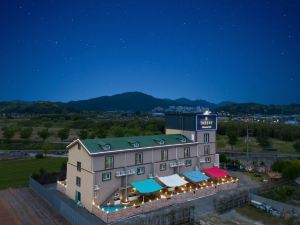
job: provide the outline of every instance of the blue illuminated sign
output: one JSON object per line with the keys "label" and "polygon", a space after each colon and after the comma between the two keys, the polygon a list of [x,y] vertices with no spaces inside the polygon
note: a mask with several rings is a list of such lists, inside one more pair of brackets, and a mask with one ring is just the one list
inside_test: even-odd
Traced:
{"label": "blue illuminated sign", "polygon": [[217,128],[217,115],[215,114],[204,115],[202,114],[197,114],[196,117],[196,130],[216,130]]}

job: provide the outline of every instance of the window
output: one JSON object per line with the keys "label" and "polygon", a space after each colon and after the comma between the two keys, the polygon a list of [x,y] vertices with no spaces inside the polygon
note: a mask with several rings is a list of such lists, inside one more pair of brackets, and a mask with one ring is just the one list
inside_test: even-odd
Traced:
{"label": "window", "polygon": [[168,150],[167,149],[163,149],[162,151],[161,149],[161,161],[165,161],[168,160]]}
{"label": "window", "polygon": [[184,158],[189,158],[190,156],[190,147],[185,147],[184,150]]}
{"label": "window", "polygon": [[205,133],[204,136],[204,143],[209,143],[209,133]]}
{"label": "window", "polygon": [[81,144],[79,143],[77,143],[78,150],[81,150]]}
{"label": "window", "polygon": [[187,141],[188,140],[184,137],[183,137],[179,140],[183,143],[186,143]]}
{"label": "window", "polygon": [[138,167],[137,170],[137,175],[140,175],[145,173],[145,167]]}
{"label": "window", "polygon": [[187,167],[192,165],[192,160],[186,160],[185,163],[186,168]]}
{"label": "window", "polygon": [[138,148],[140,146],[139,142],[134,142],[133,145],[134,148]]}
{"label": "window", "polygon": [[162,145],[166,144],[165,143],[165,141],[166,140],[163,139],[159,140],[159,144]]}
{"label": "window", "polygon": [[210,145],[204,145],[204,155],[209,155],[210,153]]}
{"label": "window", "polygon": [[210,163],[211,162],[211,158],[209,157],[205,157],[205,161],[206,163]]}
{"label": "window", "polygon": [[79,188],[81,185],[81,178],[80,177],[76,177],[76,184]]}
{"label": "window", "polygon": [[112,156],[106,156],[105,159],[105,169],[112,169],[114,166],[114,157]]}
{"label": "window", "polygon": [[81,162],[78,162],[77,160],[77,171],[79,171],[80,173],[81,169]]}
{"label": "window", "polygon": [[160,171],[165,171],[166,169],[166,163],[161,163],[160,166]]}
{"label": "window", "polygon": [[105,172],[107,173],[102,173],[102,181],[107,181],[111,180],[111,172]]}
{"label": "window", "polygon": [[107,151],[111,149],[111,148],[110,144],[103,144],[105,145],[100,145],[102,149]]}
{"label": "window", "polygon": [[143,154],[141,151],[140,153],[136,153],[135,156],[135,163],[136,165],[144,163],[143,162]]}

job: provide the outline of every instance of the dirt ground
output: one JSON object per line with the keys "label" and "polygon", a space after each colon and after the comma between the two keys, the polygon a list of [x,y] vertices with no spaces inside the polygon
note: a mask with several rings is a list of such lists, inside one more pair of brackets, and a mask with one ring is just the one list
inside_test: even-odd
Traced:
{"label": "dirt ground", "polygon": [[44,201],[37,196],[28,188],[23,188],[13,189],[8,189],[0,191],[0,224],[7,225],[69,225],[69,223],[59,214]]}

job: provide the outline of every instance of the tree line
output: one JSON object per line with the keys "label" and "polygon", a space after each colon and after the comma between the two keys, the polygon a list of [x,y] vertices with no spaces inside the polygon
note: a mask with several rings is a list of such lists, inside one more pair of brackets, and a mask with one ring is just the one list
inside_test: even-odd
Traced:
{"label": "tree line", "polygon": [[228,141],[231,146],[235,145],[239,137],[247,137],[247,126],[248,128],[249,136],[255,137],[257,141],[261,147],[270,147],[270,138],[275,138],[280,140],[285,141],[295,142],[294,146],[296,150],[300,151],[300,127],[296,126],[292,126],[284,124],[275,124],[264,122],[248,122],[248,123],[240,121],[231,121],[227,122],[219,122],[218,127],[217,134],[222,135],[228,135]]}

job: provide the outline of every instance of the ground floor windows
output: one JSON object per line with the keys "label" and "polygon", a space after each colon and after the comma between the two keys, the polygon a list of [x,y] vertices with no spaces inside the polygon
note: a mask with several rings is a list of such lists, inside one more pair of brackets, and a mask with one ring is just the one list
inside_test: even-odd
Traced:
{"label": "ground floor windows", "polygon": [[166,169],[166,163],[161,163],[160,166],[160,171],[165,171]]}
{"label": "ground floor windows", "polygon": [[111,172],[105,172],[107,173],[102,173],[102,181],[107,181],[111,180]]}
{"label": "ground floor windows", "polygon": [[76,184],[79,188],[81,185],[81,178],[80,177],[76,177]]}
{"label": "ground floor windows", "polygon": [[205,161],[206,163],[210,163],[211,162],[211,158],[209,157],[205,157]]}
{"label": "ground floor windows", "polygon": [[81,192],[77,191],[75,191],[75,202],[81,202]]}
{"label": "ground floor windows", "polygon": [[137,175],[140,175],[145,173],[145,167],[138,167],[137,170]]}
{"label": "ground floor windows", "polygon": [[186,160],[185,163],[186,168],[187,167],[192,165],[192,160]]}

